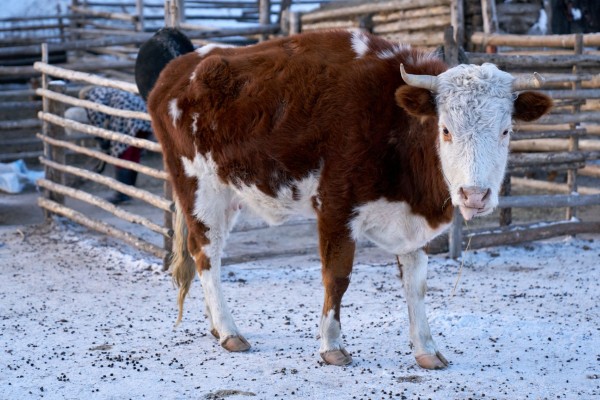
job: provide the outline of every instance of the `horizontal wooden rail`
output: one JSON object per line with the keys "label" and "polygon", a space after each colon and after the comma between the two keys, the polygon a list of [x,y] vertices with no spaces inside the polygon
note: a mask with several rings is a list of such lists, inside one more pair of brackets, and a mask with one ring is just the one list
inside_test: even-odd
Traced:
{"label": "horizontal wooden rail", "polygon": [[593,160],[600,159],[600,151],[580,152],[582,151],[575,151],[571,152],[536,153],[515,153],[509,155],[509,166],[516,166],[541,165],[566,163],[569,162],[583,162],[589,160]]}
{"label": "horizontal wooden rail", "polygon": [[590,195],[537,195],[515,196],[500,197],[498,208],[546,208],[569,207],[574,207],[594,205],[600,205],[600,194],[594,194]]}
{"label": "horizontal wooden rail", "polygon": [[51,145],[68,149],[74,152],[98,159],[100,160],[116,166],[133,170],[158,179],[164,180],[168,180],[168,174],[164,171],[160,171],[150,167],[134,162],[114,157],[99,151],[90,149],[86,147],[80,146],[65,140],[58,140],[38,133],[36,136],[42,141]]}
{"label": "horizontal wooden rail", "polygon": [[115,88],[136,94],[140,94],[135,84],[126,82],[113,80],[96,75],[82,72],[74,71],[41,62],[36,62],[34,65],[34,69],[42,73],[48,74],[48,75],[64,79],[82,81],[90,84]]}
{"label": "horizontal wooden rail", "polygon": [[40,88],[36,90],[36,94],[54,100],[75,106],[87,108],[107,114],[127,118],[131,118],[149,121],[151,121],[151,118],[149,114],[145,112],[135,111],[119,109],[107,106],[91,101],[79,99],[49,90]]}
{"label": "horizontal wooden rail", "polygon": [[[574,48],[576,40],[576,34],[558,35],[521,35],[499,34],[488,34],[481,32],[474,32],[471,36],[471,43],[484,46],[507,46],[530,47],[547,47]],[[583,46],[597,47],[600,46],[600,33],[583,34]]]}
{"label": "horizontal wooden rail", "polygon": [[36,182],[37,185],[49,190],[84,202],[100,208],[116,216],[121,219],[131,223],[140,225],[145,227],[152,231],[167,237],[173,237],[173,231],[159,225],[142,216],[132,213],[114,205],[108,201],[84,191],[76,189],[53,182],[46,179],[41,179]]}
{"label": "horizontal wooden rail", "polygon": [[21,120],[16,120],[0,121],[0,130],[6,130],[27,129],[33,129],[41,127],[42,123],[39,119],[25,119]]}
{"label": "horizontal wooden rail", "polygon": [[57,116],[53,114],[43,112],[39,112],[38,117],[40,120],[45,121],[64,127],[72,128],[73,130],[104,138],[108,140],[121,142],[132,146],[141,148],[158,153],[162,153],[161,145],[157,143],[146,139],[135,138],[131,136],[101,128],[95,127]]}
{"label": "horizontal wooden rail", "polygon": [[564,68],[571,67],[576,64],[583,67],[597,67],[600,63],[600,55],[562,55],[540,56],[525,56],[481,53],[466,53],[470,63],[475,64],[492,63],[503,69],[520,68],[520,69],[547,68]]}
{"label": "horizontal wooden rail", "polygon": [[138,21],[138,16],[124,13],[118,13],[102,11],[94,10],[87,8],[75,6],[71,5],[70,8],[72,12],[83,15],[96,17],[135,23]]}
{"label": "horizontal wooden rail", "polygon": [[558,138],[567,138],[573,136],[582,137],[587,135],[587,131],[583,127],[578,129],[560,130],[529,131],[517,131],[511,134],[511,142],[516,141],[535,139]]}
{"label": "horizontal wooden rail", "polygon": [[91,229],[123,241],[141,250],[149,253],[159,258],[164,259],[167,255],[167,251],[132,234],[121,230],[113,226],[102,221],[96,220],[88,217],[79,212],[48,199],[41,197],[38,200],[38,205],[42,208],[47,210],[55,214],[63,216],[79,224],[87,227]]}
{"label": "horizontal wooden rail", "polygon": [[[560,193],[564,193],[568,194],[572,191],[567,184],[531,179],[516,177],[512,176],[511,179],[511,184],[514,186],[518,186],[531,188],[550,191]],[[593,195],[600,194],[600,188],[578,186],[577,191],[578,193],[584,195]]]}
{"label": "horizontal wooden rail", "polygon": [[146,202],[162,210],[171,212],[174,211],[174,203],[161,197],[147,191],[124,184],[112,178],[76,167],[60,164],[45,158],[40,158],[40,163],[53,169],[64,172],[105,185],[112,189],[126,194]]}

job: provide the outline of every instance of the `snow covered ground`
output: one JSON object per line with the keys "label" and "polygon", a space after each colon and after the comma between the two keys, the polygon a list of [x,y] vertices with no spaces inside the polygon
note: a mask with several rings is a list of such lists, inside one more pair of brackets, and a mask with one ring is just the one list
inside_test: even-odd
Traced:
{"label": "snow covered ground", "polygon": [[[353,365],[341,368],[322,364],[318,355],[317,327],[322,299],[318,256],[296,256],[225,266],[223,273],[225,291],[238,323],[253,347],[249,353],[227,354],[207,332],[199,282],[193,285],[181,327],[173,331],[176,314],[176,290],[156,260],[81,228],[60,222],[51,227],[44,225],[0,228],[0,399],[40,398],[165,399],[385,399],[389,398],[476,399],[590,399],[600,397],[600,235],[468,252],[454,296],[452,290],[459,276],[460,263],[438,255],[430,258],[428,307],[435,339],[451,365],[444,371],[428,371],[417,368],[409,349],[407,313],[394,258],[373,248],[359,249],[351,286],[344,299],[342,321],[346,343],[354,359]],[[253,239],[257,247],[266,246],[259,229]]]}

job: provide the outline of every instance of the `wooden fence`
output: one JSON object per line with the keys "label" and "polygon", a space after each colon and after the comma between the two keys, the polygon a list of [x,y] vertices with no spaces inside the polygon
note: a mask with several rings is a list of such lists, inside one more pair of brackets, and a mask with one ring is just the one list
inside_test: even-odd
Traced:
{"label": "wooden fence", "polygon": [[[36,90],[36,94],[43,98],[43,110],[38,113],[38,117],[43,123],[43,131],[36,136],[44,143],[44,153],[40,160],[46,171],[46,178],[38,181],[38,185],[46,190],[46,195],[40,198],[38,204],[49,214],[61,215],[87,227],[121,240],[135,247],[164,259],[170,253],[172,232],[172,212],[174,205],[171,199],[171,191],[167,182],[167,175],[164,171],[114,157],[97,150],[74,143],[65,137],[64,128],[68,128],[88,135],[135,146],[150,152],[161,153],[161,146],[155,142],[84,124],[64,118],[64,111],[67,105],[94,109],[110,115],[147,120],[151,120],[147,113],[120,110],[79,99],[65,93],[65,85],[63,81],[50,81],[50,77],[114,88],[137,94],[137,87],[131,83],[108,79],[100,76],[66,69],[50,65],[45,62],[36,62],[33,67],[42,74],[43,87]],[[131,169],[163,182],[163,193],[159,195],[146,190],[123,184],[113,179],[92,171],[67,163],[65,156],[66,151],[72,152],[120,167]],[[164,214],[164,222],[159,224],[141,215],[137,215],[111,203],[96,195],[68,186],[66,175],[75,176],[123,193],[147,203]],[[101,220],[91,218],[65,204],[65,197],[75,199],[102,209],[122,220],[139,226],[163,237],[163,246],[141,239],[139,234],[135,234],[111,225]]]}

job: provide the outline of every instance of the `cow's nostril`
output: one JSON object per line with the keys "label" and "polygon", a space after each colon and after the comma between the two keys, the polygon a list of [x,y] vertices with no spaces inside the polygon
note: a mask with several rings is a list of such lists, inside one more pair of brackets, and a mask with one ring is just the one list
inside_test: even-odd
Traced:
{"label": "cow's nostril", "polygon": [[468,195],[465,192],[463,187],[462,186],[459,190],[459,193],[462,199],[462,200],[466,200],[468,199]]}
{"label": "cow's nostril", "polygon": [[484,194],[483,198],[482,196],[482,201],[485,201],[490,197],[491,193],[491,189],[488,188]]}

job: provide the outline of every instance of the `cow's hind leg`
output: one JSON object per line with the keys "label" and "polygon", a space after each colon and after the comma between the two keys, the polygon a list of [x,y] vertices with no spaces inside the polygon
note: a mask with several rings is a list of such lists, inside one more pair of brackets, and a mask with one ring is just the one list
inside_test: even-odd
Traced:
{"label": "cow's hind leg", "polygon": [[210,320],[211,332],[219,340],[221,345],[229,351],[247,351],[251,346],[240,333],[234,321],[223,294],[221,282],[221,255],[227,237],[239,210],[239,204],[235,199],[230,189],[221,184],[199,180],[196,193],[193,213],[194,223],[190,224],[189,241],[190,252],[195,262],[203,289],[207,316]]}
{"label": "cow's hind leg", "polygon": [[320,351],[321,357],[326,363],[334,365],[346,365],[352,363],[352,357],[344,348],[341,336],[340,309],[342,298],[350,282],[355,248],[355,243],[349,236],[348,232],[343,229],[339,231],[330,231],[320,219],[319,226],[320,249],[322,261],[322,275],[325,292],[325,296],[320,328],[320,338],[321,342]]}
{"label": "cow's hind leg", "polygon": [[427,287],[427,256],[422,249],[417,251],[400,256],[400,272],[405,292],[408,309],[410,328],[410,337],[413,347],[413,353],[419,366],[426,369],[443,369],[449,364],[442,354],[438,351],[435,343],[432,338],[427,318],[424,298]]}

